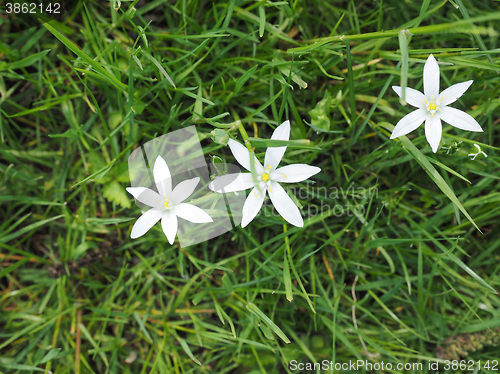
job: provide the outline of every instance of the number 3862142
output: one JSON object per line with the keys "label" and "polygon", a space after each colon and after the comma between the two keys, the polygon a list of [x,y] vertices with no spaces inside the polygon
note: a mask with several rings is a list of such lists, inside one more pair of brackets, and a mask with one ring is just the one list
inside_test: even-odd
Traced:
{"label": "number 3862142", "polygon": [[47,3],[45,4],[41,3],[32,2],[28,3],[5,3],[5,12],[9,14],[13,13],[16,14],[24,13],[25,14],[34,14],[47,13],[51,14],[55,13],[56,14],[60,13],[60,9],[61,7],[60,3]]}

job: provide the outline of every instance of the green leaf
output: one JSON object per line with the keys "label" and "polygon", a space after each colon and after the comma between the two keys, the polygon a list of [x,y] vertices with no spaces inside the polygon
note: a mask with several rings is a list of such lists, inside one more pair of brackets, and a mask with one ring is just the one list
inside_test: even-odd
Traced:
{"label": "green leaf", "polygon": [[266,338],[270,340],[275,340],[275,338],[271,330],[264,324],[260,324],[258,325],[261,330]]}
{"label": "green leaf", "polygon": [[305,89],[308,87],[307,81],[306,83],[299,75],[287,68],[283,68],[279,70],[281,71],[281,72],[286,78],[290,77],[294,83],[295,82],[300,88]]}
{"label": "green leaf", "polygon": [[255,148],[261,148],[274,147],[285,146],[293,148],[312,149],[316,150],[320,150],[322,148],[311,146],[311,142],[309,139],[289,140],[287,141],[283,140],[261,139],[262,138],[249,137],[248,140]]}
{"label": "green leaf", "polygon": [[472,184],[469,180],[457,172],[445,165],[440,162],[429,157],[426,158],[431,162],[435,164],[452,174],[471,184]]}
{"label": "green leaf", "polygon": [[95,71],[107,81],[125,93],[128,93],[128,87],[123,83],[117,79],[114,75],[109,72],[96,61],[89,56],[77,47],[77,45],[70,40],[68,38],[53,27],[52,27],[50,21],[42,24],[46,28],[70,50],[84,61],[90,65]]}
{"label": "green leaf", "polygon": [[266,17],[265,10],[264,6],[259,6],[259,36],[262,38],[264,34],[266,23]]}
{"label": "green leaf", "polygon": [[65,102],[74,98],[80,98],[83,96],[81,93],[79,93],[74,94],[57,96],[55,99],[50,101],[46,101],[43,105],[39,106],[19,112],[9,116],[9,117],[13,118],[14,117],[26,116],[26,115],[46,110],[54,106],[56,106],[60,105]]}
{"label": "green leaf", "polygon": [[84,222],[90,225],[113,225],[131,221],[135,219],[136,218],[87,218]]}
{"label": "green leaf", "polygon": [[90,172],[93,173],[98,171],[107,166],[106,162],[103,158],[98,152],[94,151],[90,151],[88,154],[87,159],[88,167]]}
{"label": "green leaf", "polygon": [[144,324],[144,322],[140,317],[137,311],[133,311],[133,316],[136,322],[138,323],[140,331],[142,331],[144,335],[146,341],[151,344],[153,343],[153,341]]}
{"label": "green leaf", "polygon": [[196,99],[193,111],[192,121],[195,122],[199,121],[202,117],[203,113],[203,103],[201,100],[202,90],[202,88],[201,84],[198,88],[198,99]]}
{"label": "green leaf", "polygon": [[178,340],[182,348],[185,352],[190,358],[190,359],[198,365],[200,366],[202,365],[201,363],[193,354],[185,340],[177,336],[177,340]]}
{"label": "green leaf", "polygon": [[308,113],[311,118],[311,122],[310,126],[317,131],[324,132],[329,132],[331,125],[329,108],[333,100],[329,92],[330,91],[326,91],[323,99],[316,104],[315,108],[311,109]]}
{"label": "green leaf", "polygon": [[400,99],[401,104],[406,106],[406,90],[408,78],[408,63],[409,59],[408,50],[408,36],[409,32],[405,28],[398,33],[399,42],[401,57],[401,85],[402,95]]}
{"label": "green leaf", "polygon": [[176,86],[173,81],[168,74],[165,69],[158,60],[154,58],[151,54],[148,53],[143,50],[141,50],[141,53],[148,59],[158,68],[161,73],[174,88],[176,88]]}
{"label": "green leaf", "polygon": [[8,63],[6,67],[12,69],[16,69],[23,68],[29,66],[30,66],[48,54],[48,53],[52,50],[48,49],[41,52],[31,55],[20,60],[9,64]]}
{"label": "green leaf", "polygon": [[236,332],[234,326],[234,325],[231,319],[224,310],[223,310],[221,306],[219,309],[220,314],[222,314],[222,315],[229,324],[230,326],[231,332],[234,338],[236,338]]}
{"label": "green leaf", "polygon": [[348,85],[349,89],[348,92],[349,94],[351,122],[350,121],[349,125],[353,125],[356,113],[356,109],[355,92],[354,85],[355,87],[354,81],[355,79],[353,75],[352,64],[352,57],[350,47],[350,43],[349,38],[346,38],[346,57],[347,61],[348,79]]}
{"label": "green leaf", "polygon": [[287,253],[289,257],[289,263],[292,271],[299,285],[300,290],[302,291],[302,295],[307,302],[310,308],[313,313],[317,313],[316,312],[313,305],[311,300],[310,300],[309,296],[306,291],[302,281],[297,271],[290,253],[287,250]]}
{"label": "green leaf", "polygon": [[189,91],[187,88],[179,88],[178,91],[181,92],[187,96],[188,96],[196,100],[198,100],[206,104],[211,105],[215,105],[215,103]]}
{"label": "green leaf", "polygon": [[279,327],[268,317],[254,304],[249,302],[247,306],[250,311],[261,319],[268,327],[286,343],[290,343],[289,339]]}
{"label": "green leaf", "polygon": [[440,249],[442,249],[444,253],[442,256],[443,259],[449,259],[456,264],[466,272],[479,283],[484,287],[496,294],[498,294],[498,291],[496,290],[484,280],[475,272],[460,259],[453,254],[450,250],[447,250],[443,248]]}
{"label": "green leaf", "polygon": [[233,93],[233,95],[235,95],[239,92],[246,82],[255,72],[255,71],[258,67],[258,65],[255,65],[247,71],[240,77],[236,83]]}
{"label": "green leaf", "polygon": [[481,231],[472,218],[458,199],[453,191],[443,178],[434,167],[424,154],[405,136],[398,137],[405,147],[408,153],[415,159],[431,178],[434,182],[441,190],[458,208],[465,216],[474,226],[477,230],[481,232]]}
{"label": "green leaf", "polygon": [[25,258],[21,260],[16,262],[9,266],[4,268],[0,271],[0,278],[2,278],[6,276],[8,274],[12,272],[18,268],[22,266],[30,260],[27,258]]}
{"label": "green leaf", "polygon": [[48,352],[42,359],[39,363],[39,364],[43,364],[55,358],[60,354],[61,350],[61,348],[56,348],[58,349],[53,349]]}
{"label": "green leaf", "polygon": [[48,136],[52,138],[75,138],[78,134],[77,130],[73,128],[67,130],[63,133],[57,134],[49,134]]}
{"label": "green leaf", "polygon": [[125,188],[121,184],[114,180],[108,184],[105,185],[103,189],[103,194],[105,198],[109,201],[119,205],[125,208],[130,208],[131,206],[130,199],[126,192]]}
{"label": "green leaf", "polygon": [[36,222],[8,235],[0,236],[0,242],[2,242],[7,243],[7,242],[20,236],[35,230],[53,221],[64,217],[64,215],[59,215],[54,217]]}
{"label": "green leaf", "polygon": [[123,162],[117,164],[114,170],[114,174],[115,178],[118,182],[128,183],[130,178],[129,175],[128,168],[128,164],[127,162]]}
{"label": "green leaf", "polygon": [[290,270],[287,257],[288,257],[287,252],[285,249],[284,261],[283,268],[283,272],[285,288],[285,292],[287,300],[291,302],[293,299],[292,287],[292,283],[290,274]]}
{"label": "green leaf", "polygon": [[1,367],[12,370],[30,371],[45,372],[45,370],[34,366],[22,364],[10,364],[0,363],[0,367]]}
{"label": "green leaf", "polygon": [[114,161],[113,160],[110,164],[106,165],[100,169],[96,172],[90,175],[79,182],[70,187],[74,188],[90,180],[94,181],[104,177],[114,165]]}

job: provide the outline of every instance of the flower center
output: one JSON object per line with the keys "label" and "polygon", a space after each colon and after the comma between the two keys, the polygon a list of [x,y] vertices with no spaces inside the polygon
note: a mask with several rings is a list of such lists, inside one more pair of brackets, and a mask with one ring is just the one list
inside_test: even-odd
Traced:
{"label": "flower center", "polygon": [[165,208],[169,208],[169,201],[167,200],[164,201],[164,206]]}
{"label": "flower center", "polygon": [[269,179],[269,174],[267,173],[263,173],[262,176],[262,180],[265,182],[269,181],[270,177]]}
{"label": "flower center", "polygon": [[427,109],[431,114],[431,119],[435,114],[436,112],[440,110],[440,107],[437,105],[444,99],[442,98],[436,103],[434,96],[432,96],[430,101],[424,100]]}

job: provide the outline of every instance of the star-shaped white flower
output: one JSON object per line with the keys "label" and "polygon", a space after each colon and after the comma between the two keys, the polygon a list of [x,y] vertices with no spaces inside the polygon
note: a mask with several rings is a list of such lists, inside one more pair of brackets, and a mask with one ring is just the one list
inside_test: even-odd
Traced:
{"label": "star-shaped white flower", "polygon": [[178,223],[177,216],[194,223],[204,223],[213,222],[212,218],[202,209],[192,204],[183,203],[193,192],[201,178],[197,177],[181,182],[172,190],[172,181],[170,171],[164,159],[159,155],[155,162],[153,172],[155,182],[158,192],[145,187],[130,187],[125,189],[131,194],[140,202],[152,208],[148,210],[136,221],[131,232],[131,238],[134,239],[142,236],[161,219],[161,226],[170,244],[173,244],[175,239],[178,228]]}
{"label": "star-shaped white flower", "polygon": [[[219,193],[235,192],[252,188],[243,206],[241,226],[246,227],[255,217],[262,207],[267,191],[273,204],[281,216],[292,225],[303,227],[303,220],[297,206],[278,182],[289,183],[301,182],[320,172],[321,168],[304,164],[295,164],[277,168],[286,150],[286,146],[266,148],[264,167],[255,156],[253,160],[256,174],[254,179],[251,173],[242,173],[228,174],[217,178],[208,185],[210,189]],[[246,147],[234,140],[230,139],[228,144],[235,158],[246,170],[251,171],[250,153]],[[290,122],[287,120],[277,127],[271,136],[272,140],[289,140],[290,132]]]}
{"label": "star-shaped white flower", "polygon": [[[390,138],[390,140],[409,133],[417,128],[425,121],[425,135],[434,153],[436,153],[442,136],[442,120],[455,127],[464,130],[478,132],[483,131],[478,122],[470,115],[460,110],[447,106],[454,102],[463,95],[473,82],[472,80],[456,84],[439,93],[440,70],[436,60],[431,53],[424,66],[423,77],[423,82],[424,94],[414,89],[406,88],[405,94],[405,98],[408,103],[418,109],[410,113],[401,119],[396,125]],[[402,98],[402,89],[398,86],[392,86],[393,90]]]}

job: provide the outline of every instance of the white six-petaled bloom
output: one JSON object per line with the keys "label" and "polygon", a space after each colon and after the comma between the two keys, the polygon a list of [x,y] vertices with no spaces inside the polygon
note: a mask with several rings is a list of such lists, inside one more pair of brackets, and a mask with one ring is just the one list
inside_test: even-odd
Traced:
{"label": "white six-petaled bloom", "polygon": [[[278,182],[289,183],[301,182],[320,172],[321,168],[304,164],[295,164],[277,168],[286,150],[286,146],[268,147],[265,154],[264,168],[255,156],[253,160],[255,168],[255,177],[250,173],[242,173],[228,174],[217,178],[208,185],[210,189],[219,193],[226,193],[240,191],[252,188],[243,206],[241,226],[245,227],[253,220],[261,208],[267,191],[274,206],[280,215],[291,224],[303,228],[303,220],[297,206]],[[228,144],[235,158],[246,170],[251,171],[251,158],[249,150],[237,141],[230,139]],[[270,139],[288,141],[290,134],[290,122],[287,120],[277,127],[273,133]]]}
{"label": "white six-petaled bloom", "polygon": [[165,160],[159,155],[155,162],[153,172],[155,182],[158,192],[145,187],[130,187],[126,189],[131,195],[140,202],[151,207],[137,220],[132,229],[130,238],[134,239],[142,236],[161,219],[161,226],[170,244],[173,244],[175,239],[178,228],[178,223],[177,216],[194,223],[204,223],[213,222],[212,218],[202,209],[192,204],[183,203],[193,192],[201,179],[197,177],[180,182],[172,191],[172,181],[170,171]]}
{"label": "white six-petaled bloom", "polygon": [[[470,115],[460,110],[447,106],[454,102],[463,95],[473,82],[472,80],[453,85],[439,93],[440,70],[436,60],[432,54],[430,54],[424,66],[423,77],[424,94],[414,89],[406,88],[405,94],[405,98],[408,103],[418,109],[410,113],[401,119],[396,125],[390,138],[393,139],[407,134],[420,126],[425,120],[425,135],[434,153],[436,153],[442,136],[442,120],[455,127],[464,130],[479,132],[483,131],[478,122]],[[402,98],[402,89],[398,86],[392,86],[393,90]]]}

